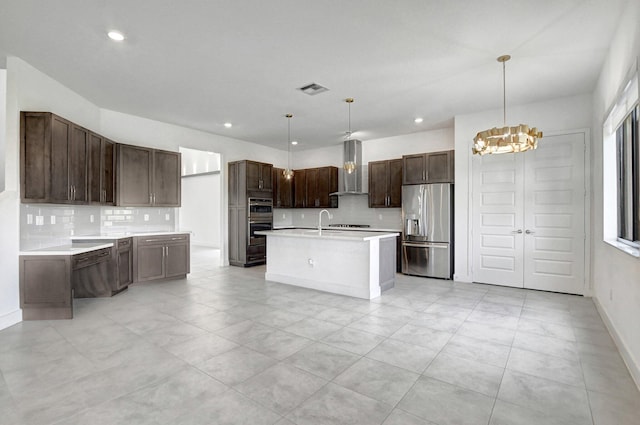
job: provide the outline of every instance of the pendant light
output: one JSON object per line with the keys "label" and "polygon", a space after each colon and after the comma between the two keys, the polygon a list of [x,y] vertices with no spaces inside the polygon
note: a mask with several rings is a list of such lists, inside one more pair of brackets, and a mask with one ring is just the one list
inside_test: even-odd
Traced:
{"label": "pendant light", "polygon": [[[352,98],[346,98],[345,101],[348,105],[348,131],[346,136],[346,140],[351,140],[351,134],[352,136],[351,127],[351,105],[355,100]],[[343,165],[344,170],[349,174],[352,174],[356,169],[357,164],[353,161],[345,161]]]}
{"label": "pendant light", "polygon": [[502,63],[503,71],[503,127],[499,129],[495,127],[491,129],[479,132],[474,139],[473,154],[496,154],[522,152],[532,149],[536,149],[538,139],[543,137],[543,133],[538,131],[536,127],[530,128],[527,124],[522,124],[512,127],[506,126],[506,90],[505,63],[512,58],[508,55],[504,55],[497,58],[498,62]]}
{"label": "pendant light", "polygon": [[291,138],[290,123],[293,116],[292,114],[286,114],[285,116],[287,119],[288,124],[287,125],[288,129],[287,146],[288,159],[287,161],[288,167],[282,171],[283,177],[287,180],[292,180],[294,173],[291,167]]}

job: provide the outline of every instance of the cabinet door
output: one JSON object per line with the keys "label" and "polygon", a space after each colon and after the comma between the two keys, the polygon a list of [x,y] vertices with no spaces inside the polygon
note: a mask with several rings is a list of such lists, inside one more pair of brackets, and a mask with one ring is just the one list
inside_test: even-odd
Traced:
{"label": "cabinet door", "polygon": [[271,164],[261,163],[260,166],[260,170],[261,190],[272,191],[273,187],[272,182],[273,182],[272,175],[273,166]]}
{"label": "cabinet door", "polygon": [[102,204],[107,205],[115,205],[115,158],[116,160],[115,148],[116,144],[109,140],[103,138],[102,161],[102,169],[101,182],[103,196],[102,199]]}
{"label": "cabinet door", "polygon": [[377,161],[373,162],[369,162],[368,166],[369,170],[369,208],[377,208],[386,207],[388,201],[387,184],[389,179],[388,177],[389,161]]}
{"label": "cabinet door", "polygon": [[118,145],[118,178],[117,205],[124,206],[151,206],[152,202],[151,195],[153,153],[152,149],[127,145]]}
{"label": "cabinet door", "polygon": [[451,153],[449,150],[444,152],[438,152],[426,154],[427,179],[426,183],[447,183],[452,181],[452,176],[450,164],[451,158]]}
{"label": "cabinet door", "polygon": [[425,182],[426,178],[426,171],[425,156],[426,155],[422,154],[415,155],[403,156],[403,184],[420,184]]}
{"label": "cabinet door", "polygon": [[88,195],[87,174],[89,146],[89,130],[73,124],[72,129],[69,151],[69,177],[71,185],[71,194],[72,202],[82,204],[88,203]]}
{"label": "cabinet door", "polygon": [[21,159],[21,198],[22,202],[42,202],[47,201],[49,194],[50,170],[51,128],[52,122],[49,114],[26,112],[21,112],[20,119],[21,143],[21,149],[20,153]]}
{"label": "cabinet door", "polygon": [[316,167],[311,169],[306,169],[306,196],[305,207],[319,207],[319,196],[318,187],[319,171]]}
{"label": "cabinet door", "polygon": [[402,179],[403,163],[402,159],[388,160],[389,166],[388,168],[389,176],[387,192],[388,200],[387,206],[400,208],[402,205]]}
{"label": "cabinet door", "polygon": [[294,208],[302,208],[306,207],[307,197],[306,193],[307,189],[307,170],[294,170],[294,180],[293,184],[294,192]]}
{"label": "cabinet door", "polygon": [[286,179],[283,175],[281,169],[277,178],[279,186],[279,192],[278,199],[281,208],[291,208],[293,205],[293,180],[296,176],[294,175],[293,179]]}
{"label": "cabinet door", "polygon": [[318,200],[316,206],[324,208],[331,208],[329,192],[331,194],[331,171],[332,171],[330,167],[323,167],[317,169],[317,182],[316,187],[317,193],[316,195]]}
{"label": "cabinet door", "polygon": [[164,277],[164,259],[165,247],[162,243],[155,245],[139,245],[137,249],[137,272],[136,281],[144,281],[162,278]]}
{"label": "cabinet door", "polygon": [[183,242],[176,244],[169,244],[166,246],[165,269],[165,278],[186,275],[189,271],[189,242]]}
{"label": "cabinet door", "polygon": [[123,288],[127,286],[133,282],[133,267],[132,254],[133,252],[130,246],[127,248],[118,250],[117,257],[117,289]]}
{"label": "cabinet door", "polygon": [[153,202],[155,206],[172,206],[179,207],[181,202],[181,158],[180,153],[156,150],[154,153],[153,196]]}
{"label": "cabinet door", "polygon": [[89,155],[88,178],[88,188],[89,202],[92,204],[101,204],[103,200],[102,182],[103,142],[103,138],[97,134],[91,133],[89,135]]}
{"label": "cabinet door", "polygon": [[260,163],[252,161],[246,161],[246,190],[262,190],[261,165]]}
{"label": "cabinet door", "polygon": [[50,195],[48,200],[52,202],[67,203],[71,202],[72,197],[69,170],[70,165],[69,160],[69,152],[71,141],[72,127],[72,123],[54,115],[53,114],[51,126],[52,132],[51,137],[50,156],[50,175],[51,179],[50,184]]}

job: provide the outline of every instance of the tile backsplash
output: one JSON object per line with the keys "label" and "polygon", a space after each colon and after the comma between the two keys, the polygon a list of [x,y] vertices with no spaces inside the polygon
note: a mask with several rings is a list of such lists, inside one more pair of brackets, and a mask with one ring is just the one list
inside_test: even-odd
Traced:
{"label": "tile backsplash", "polygon": [[35,249],[67,244],[70,237],[88,235],[109,234],[138,231],[172,231],[176,229],[176,208],[133,208],[94,206],[39,204],[21,204],[20,219],[20,250],[26,250]]}
{"label": "tile backsplash", "polygon": [[[402,228],[401,208],[368,208],[368,196],[351,195],[353,196],[341,196],[339,199],[339,208],[335,209],[328,209],[332,216],[328,221],[326,215],[323,216],[323,226],[334,224],[363,224],[368,225],[373,228],[398,230]],[[306,209],[274,209],[274,226],[286,226],[317,227],[318,223],[318,217],[320,209]]]}

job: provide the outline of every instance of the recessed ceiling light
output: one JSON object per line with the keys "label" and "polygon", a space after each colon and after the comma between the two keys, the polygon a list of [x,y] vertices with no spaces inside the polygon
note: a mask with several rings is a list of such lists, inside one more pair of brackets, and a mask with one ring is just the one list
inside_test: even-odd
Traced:
{"label": "recessed ceiling light", "polygon": [[234,125],[231,124],[233,123],[228,122],[224,123],[224,127],[229,128],[230,128]]}
{"label": "recessed ceiling light", "polygon": [[296,141],[291,141],[292,146],[293,145],[297,145],[299,143]]}
{"label": "recessed ceiling light", "polygon": [[423,122],[423,118],[417,117],[419,118],[415,118],[414,121],[414,122],[418,124]]}
{"label": "recessed ceiling light", "polygon": [[123,34],[121,32],[117,31],[109,31],[108,34],[109,38],[110,38],[115,41],[123,41],[125,38]]}

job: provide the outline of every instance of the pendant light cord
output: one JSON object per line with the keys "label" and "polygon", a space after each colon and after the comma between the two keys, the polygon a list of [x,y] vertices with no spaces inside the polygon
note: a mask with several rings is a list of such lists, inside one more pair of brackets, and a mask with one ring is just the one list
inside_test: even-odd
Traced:
{"label": "pendant light cord", "polygon": [[506,126],[506,65],[505,61],[502,62],[503,68],[503,116],[504,126]]}

